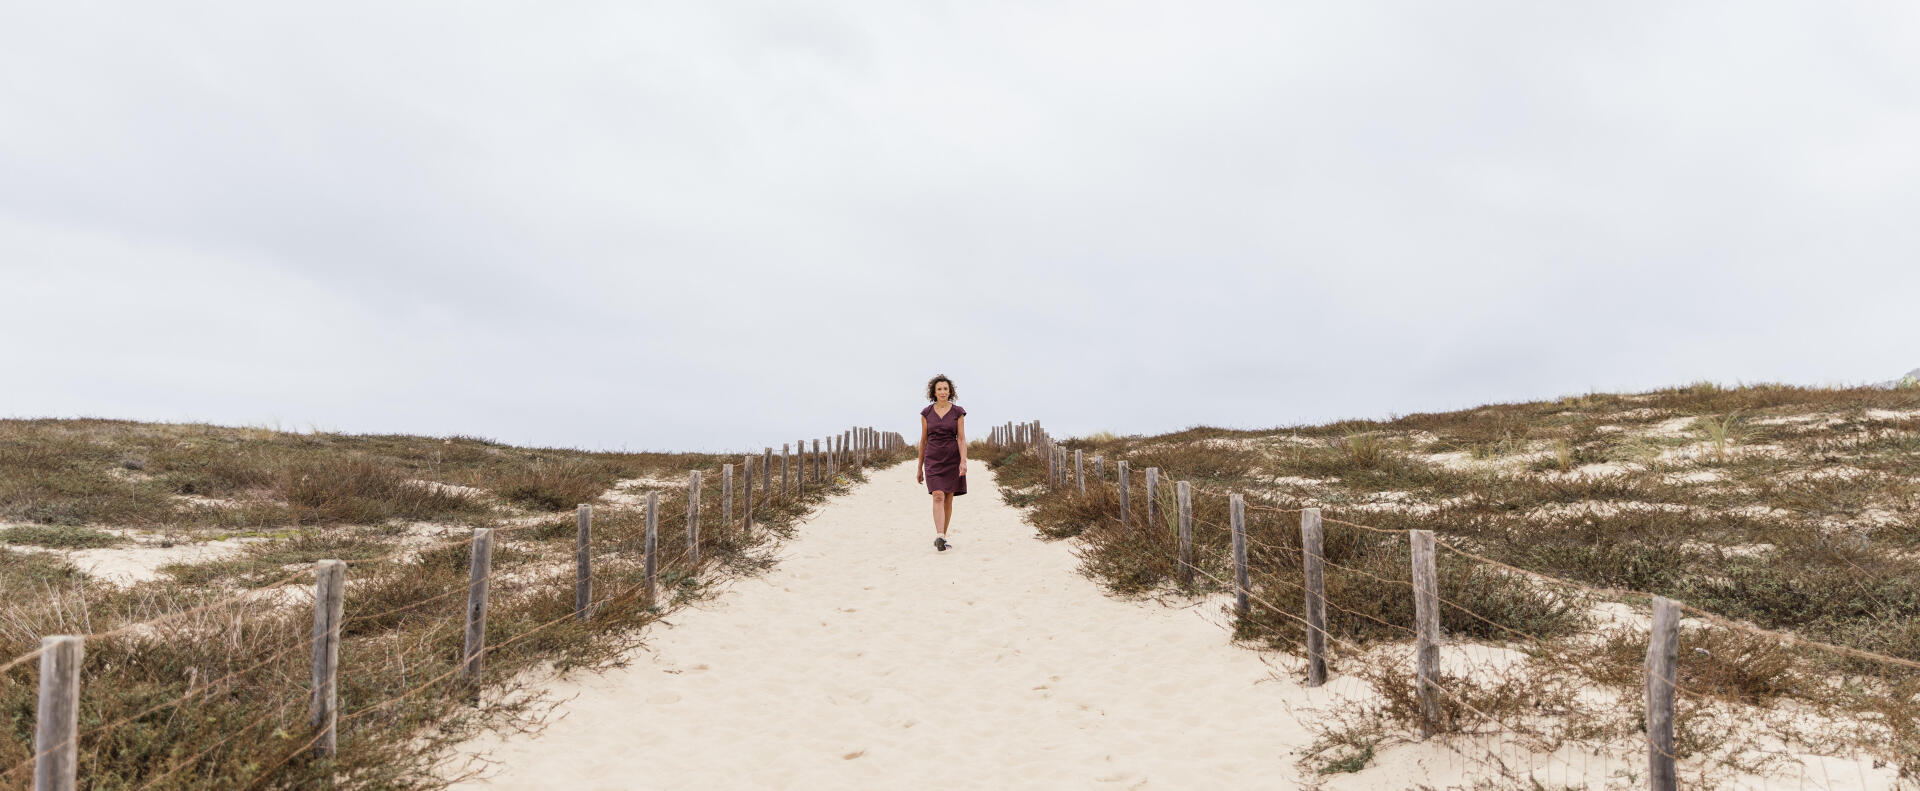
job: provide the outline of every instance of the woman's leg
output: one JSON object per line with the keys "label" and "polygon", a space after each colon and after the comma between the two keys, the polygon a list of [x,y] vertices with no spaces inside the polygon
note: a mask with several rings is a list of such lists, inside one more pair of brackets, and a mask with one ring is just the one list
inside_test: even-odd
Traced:
{"label": "woman's leg", "polygon": [[934,525],[938,534],[944,536],[947,529],[947,516],[950,512],[949,496],[946,492],[936,491],[931,493]]}
{"label": "woman's leg", "polygon": [[954,498],[950,495],[945,498],[943,518],[940,521],[940,531],[943,536],[950,526]]}

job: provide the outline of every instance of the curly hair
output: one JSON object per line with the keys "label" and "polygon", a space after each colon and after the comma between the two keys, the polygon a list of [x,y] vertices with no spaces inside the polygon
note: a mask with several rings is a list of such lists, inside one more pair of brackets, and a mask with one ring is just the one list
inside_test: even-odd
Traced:
{"label": "curly hair", "polygon": [[926,386],[926,396],[928,401],[933,402],[938,400],[935,391],[937,382],[946,382],[949,387],[949,401],[957,400],[957,388],[949,378],[944,374],[938,374],[929,380]]}

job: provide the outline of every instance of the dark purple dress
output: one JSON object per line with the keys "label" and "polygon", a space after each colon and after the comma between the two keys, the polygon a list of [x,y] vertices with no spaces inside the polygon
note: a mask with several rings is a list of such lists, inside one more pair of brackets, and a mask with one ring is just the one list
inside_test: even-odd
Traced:
{"label": "dark purple dress", "polygon": [[924,452],[925,476],[928,492],[942,491],[957,496],[967,494],[966,477],[959,472],[960,450],[958,439],[960,418],[967,413],[958,404],[952,404],[944,418],[937,413],[934,405],[929,405],[920,413],[927,425],[926,446]]}

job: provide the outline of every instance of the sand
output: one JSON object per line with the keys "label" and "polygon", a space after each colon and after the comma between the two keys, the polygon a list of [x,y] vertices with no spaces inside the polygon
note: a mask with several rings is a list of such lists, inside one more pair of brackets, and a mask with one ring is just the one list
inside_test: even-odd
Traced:
{"label": "sand", "polygon": [[991,474],[977,463],[969,472],[973,493],[956,501],[951,552],[933,550],[927,497],[908,464],[877,472],[873,481],[827,505],[782,548],[779,566],[673,616],[647,633],[648,646],[624,669],[563,679],[546,686],[564,702],[559,719],[537,737],[488,735],[466,747],[500,766],[490,779],[456,786],[469,789],[822,788],[1297,788],[1296,751],[1312,738],[1288,711],[1304,702],[1303,689],[1275,676],[1257,653],[1230,645],[1213,603],[1183,608],[1111,598],[1078,573],[1070,543],[1044,543],[998,495]]}

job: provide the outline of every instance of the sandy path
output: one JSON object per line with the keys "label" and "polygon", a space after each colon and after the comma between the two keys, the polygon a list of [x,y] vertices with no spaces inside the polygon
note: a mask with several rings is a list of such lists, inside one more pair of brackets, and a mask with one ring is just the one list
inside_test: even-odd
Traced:
{"label": "sandy path", "polygon": [[780,566],[657,626],[630,668],[557,683],[564,716],[536,739],[488,737],[469,746],[504,766],[490,781],[462,787],[495,789],[792,788],[1193,788],[1217,785],[1292,789],[1294,750],[1310,740],[1285,705],[1298,702],[1299,687],[1272,679],[1256,653],[1230,646],[1211,607],[1184,610],[1111,599],[1078,573],[1070,545],[1038,541],[1017,511],[1002,502],[983,464],[971,470],[974,493],[957,501],[951,552],[934,552],[925,491],[913,482],[911,465],[898,465],[831,504],[784,547]]}

